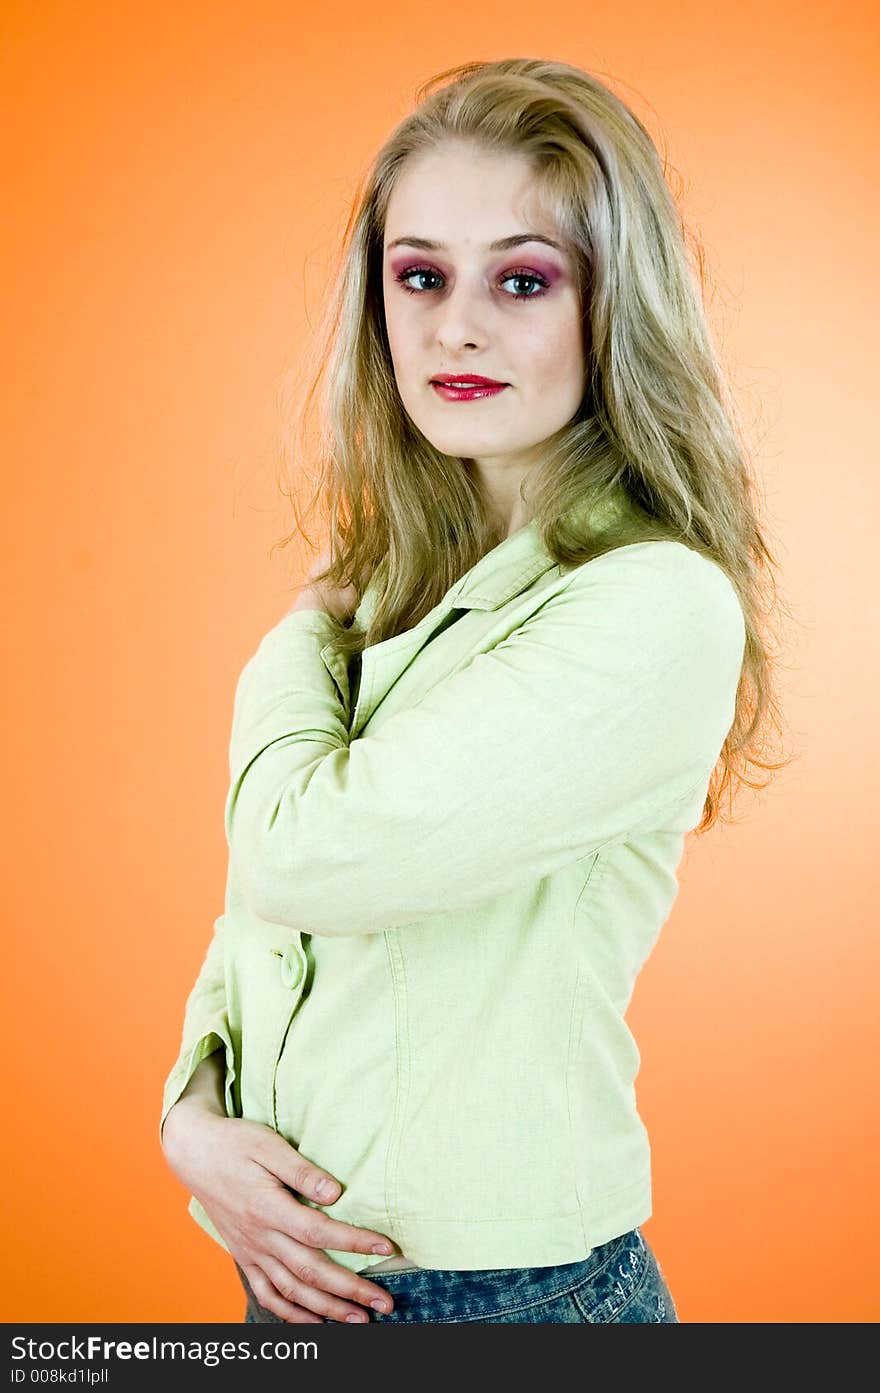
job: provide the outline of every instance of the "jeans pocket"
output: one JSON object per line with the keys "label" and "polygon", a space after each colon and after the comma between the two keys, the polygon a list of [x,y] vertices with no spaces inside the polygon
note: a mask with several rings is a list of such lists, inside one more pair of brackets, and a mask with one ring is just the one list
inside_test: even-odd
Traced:
{"label": "jeans pocket", "polygon": [[569,1293],[585,1319],[591,1323],[679,1323],[673,1299],[655,1256],[638,1227],[621,1236],[619,1242],[610,1244],[607,1260]]}

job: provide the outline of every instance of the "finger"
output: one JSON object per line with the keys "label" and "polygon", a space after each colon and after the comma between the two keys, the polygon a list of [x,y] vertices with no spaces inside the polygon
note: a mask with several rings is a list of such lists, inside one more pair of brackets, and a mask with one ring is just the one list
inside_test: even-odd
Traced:
{"label": "finger", "polygon": [[260,1209],[257,1217],[271,1227],[276,1228],[311,1247],[386,1256],[395,1254],[395,1245],[381,1232],[361,1228],[323,1214],[322,1209],[303,1198],[295,1198],[278,1187],[260,1200]]}
{"label": "finger", "polygon": [[[339,1181],[330,1173],[307,1159],[277,1133],[261,1128],[253,1147],[253,1157],[276,1178],[306,1201],[323,1207],[335,1203],[342,1191]],[[323,1215],[324,1227],[315,1231],[313,1246],[391,1256],[395,1248],[384,1234],[353,1226]],[[282,1223],[267,1214],[267,1221],[299,1237],[297,1228],[290,1229],[287,1213]]]}
{"label": "finger", "polygon": [[307,1204],[299,1203],[301,1224],[293,1237],[313,1247],[391,1257],[395,1252],[395,1245],[382,1233],[358,1227],[326,1215]]}
{"label": "finger", "polygon": [[[357,1304],[362,1308],[370,1307],[386,1314],[393,1308],[392,1298],[384,1288],[335,1262],[317,1248],[304,1246],[284,1232],[277,1231],[271,1235],[273,1242],[273,1253],[266,1255],[279,1262],[283,1269],[305,1287],[315,1288],[329,1298],[339,1298],[352,1304],[345,1309],[346,1316]],[[295,1299],[302,1302],[303,1298],[301,1291]],[[324,1306],[313,1307],[308,1303],[312,1309],[324,1310]]]}
{"label": "finger", "polygon": [[[268,1253],[264,1259],[265,1270],[283,1303],[297,1305],[328,1319],[339,1322],[364,1323],[369,1320],[369,1312],[365,1306],[332,1294],[325,1286],[326,1279],[320,1264],[309,1261],[315,1255],[304,1250],[301,1257],[294,1256],[283,1263]],[[390,1298],[385,1297],[385,1312],[391,1309]]]}
{"label": "finger", "polygon": [[242,1268],[246,1275],[250,1286],[260,1306],[290,1323],[324,1323],[323,1318],[307,1308],[285,1300],[269,1280],[260,1267],[249,1265]]}
{"label": "finger", "polygon": [[328,1172],[309,1161],[277,1134],[265,1131],[256,1137],[252,1153],[255,1159],[288,1187],[297,1193],[323,1205],[332,1204],[338,1199],[342,1188],[338,1180]]}

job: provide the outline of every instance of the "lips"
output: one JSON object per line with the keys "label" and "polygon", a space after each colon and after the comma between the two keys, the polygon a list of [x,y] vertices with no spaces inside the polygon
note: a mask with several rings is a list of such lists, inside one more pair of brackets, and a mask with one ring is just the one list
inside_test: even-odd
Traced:
{"label": "lips", "polygon": [[458,375],[448,374],[441,374],[431,379],[432,383],[446,386],[485,387],[501,387],[508,384],[497,380],[474,374],[462,374]]}
{"label": "lips", "polygon": [[499,383],[492,383],[485,385],[479,383],[463,382],[446,382],[435,380],[431,384],[436,394],[447,402],[455,402],[474,401],[496,397],[506,390],[507,384]]}
{"label": "lips", "polygon": [[431,384],[436,394],[447,402],[462,401],[473,401],[495,397],[505,390],[508,384],[476,374],[463,374],[459,375],[443,374],[431,380]]}

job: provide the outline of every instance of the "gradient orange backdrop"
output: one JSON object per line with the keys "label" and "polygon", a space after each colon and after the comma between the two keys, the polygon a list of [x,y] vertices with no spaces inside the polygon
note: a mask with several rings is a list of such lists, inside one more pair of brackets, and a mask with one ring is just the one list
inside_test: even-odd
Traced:
{"label": "gradient orange backdrop", "polygon": [[680,205],[706,250],[712,327],[758,456],[768,536],[795,616],[779,687],[798,760],[763,793],[742,798],[739,823],[689,841],[677,905],[637,985],[630,1017],[643,1058],[637,1096],[653,1145],[655,1213],[645,1226],[685,1322],[865,1322],[878,1318],[877,1233],[877,604],[876,599],[877,29],[869,4],[532,4],[432,8],[280,3],[57,3],[2,6],[4,320],[2,414],[8,703],[4,813],[6,994],[3,1318],[8,1321],[207,1321],[243,1319],[243,1297],[230,1260],[194,1223],[157,1143],[162,1086],[178,1050],[183,1008],[223,902],[226,856],[222,817],[233,684],[243,663],[290,602],[291,554],[270,549],[293,524],[277,485],[280,385],[320,308],[323,281],[358,178],[424,78],[465,59],[531,55],[572,61],[604,78],[645,121],[681,179]]}

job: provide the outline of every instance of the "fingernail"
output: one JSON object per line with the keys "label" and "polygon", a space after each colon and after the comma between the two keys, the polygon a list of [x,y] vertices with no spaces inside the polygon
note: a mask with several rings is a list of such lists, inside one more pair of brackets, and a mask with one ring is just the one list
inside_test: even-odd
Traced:
{"label": "fingernail", "polygon": [[351,1313],[346,1316],[346,1321],[352,1323],[364,1323],[367,1319],[366,1315],[360,1315],[355,1313]]}
{"label": "fingernail", "polygon": [[391,1245],[384,1243],[377,1243],[372,1246],[371,1252],[375,1254],[381,1254],[390,1255],[392,1251]]}
{"label": "fingernail", "polygon": [[386,1313],[391,1309],[388,1305],[380,1299],[377,1299],[371,1302],[371,1307],[377,1311]]}
{"label": "fingernail", "polygon": [[335,1192],[337,1187],[334,1182],[327,1179],[323,1179],[316,1185],[316,1192],[317,1196],[323,1199],[330,1198]]}

